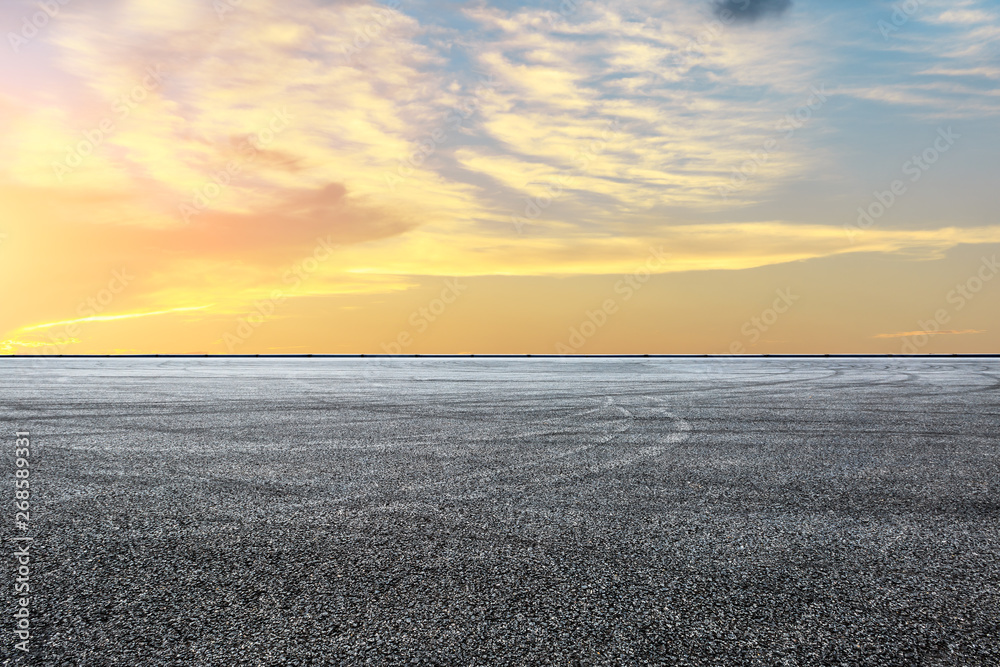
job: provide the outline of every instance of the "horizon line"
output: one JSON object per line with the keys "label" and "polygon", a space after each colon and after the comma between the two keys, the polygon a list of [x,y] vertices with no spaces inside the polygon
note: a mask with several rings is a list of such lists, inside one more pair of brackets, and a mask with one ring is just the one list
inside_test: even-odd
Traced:
{"label": "horizon line", "polygon": [[748,354],[712,354],[708,353],[676,354],[637,353],[633,354],[589,354],[511,353],[431,353],[421,354],[355,353],[267,353],[261,354],[199,353],[181,354],[162,353],[126,354],[0,354],[0,358],[207,358],[545,358],[568,359],[623,358],[842,358],[999,358],[1000,353],[933,353],[911,354],[876,353],[800,353]]}

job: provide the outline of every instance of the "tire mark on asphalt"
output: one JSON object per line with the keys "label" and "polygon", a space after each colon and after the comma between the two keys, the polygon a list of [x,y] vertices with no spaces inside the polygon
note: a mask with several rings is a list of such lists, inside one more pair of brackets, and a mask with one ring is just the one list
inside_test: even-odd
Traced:
{"label": "tire mark on asphalt", "polygon": [[[558,452],[528,461],[499,468],[453,476],[439,481],[403,487],[399,490],[407,491],[422,490],[462,481],[471,480],[486,482],[497,479],[505,474],[516,474],[525,470],[572,456],[612,441],[620,434],[632,427],[630,421],[623,424],[609,427],[614,430],[606,430],[601,441]],[[624,412],[626,417],[631,417],[629,412],[615,405],[613,397],[605,397],[604,405],[577,413],[549,419],[544,421],[557,421],[581,417],[614,407]],[[543,431],[523,431],[514,435],[513,439],[517,440],[537,435],[549,435],[549,429]],[[494,436],[491,440],[497,440]]]}
{"label": "tire mark on asphalt", "polygon": [[[412,492],[444,487],[449,484],[474,480],[479,488],[471,493],[457,494],[448,494],[449,499],[481,497],[485,489],[507,493],[553,483],[584,475],[597,474],[647,461],[669,452],[689,438],[692,430],[691,424],[661,406],[630,406],[633,410],[615,404],[613,398],[607,397],[603,408],[615,408],[625,416],[625,421],[603,422],[604,432],[595,435],[595,441],[525,463],[458,476],[434,482],[407,486],[397,490]],[[657,418],[665,417],[674,423],[674,431],[660,438],[658,442],[638,447],[621,447],[611,459],[597,463],[573,463],[573,458],[612,445],[624,434],[631,430],[638,417],[632,410],[652,414]],[[502,485],[486,486],[486,484],[512,474],[516,476],[544,465],[551,465],[568,460],[568,469],[557,472],[545,472],[531,476],[528,480]],[[640,442],[650,437],[646,432],[639,431],[634,434]],[[642,396],[647,401],[664,402],[652,396]],[[637,419],[650,419],[644,416]]]}
{"label": "tire mark on asphalt", "polygon": [[[384,489],[375,489],[331,499],[316,499],[322,503],[349,504],[370,502],[369,511],[384,511],[393,507],[403,509],[412,505],[412,501],[397,500],[381,503],[376,499],[385,496],[386,492],[410,494],[439,489],[448,500],[465,500],[480,497],[486,492],[509,493],[583,475],[597,474],[649,460],[663,454],[688,439],[692,428],[687,421],[679,418],[661,406],[631,406],[631,410],[622,405],[618,405],[613,397],[607,396],[600,406],[545,420],[549,422],[581,418],[588,415],[611,412],[617,413],[595,424],[598,428],[585,443],[519,463],[447,477],[443,479]],[[660,418],[665,417],[675,423],[675,430],[665,435],[661,441],[636,448],[622,446],[611,459],[589,464],[574,461],[586,454],[611,446],[632,428],[637,419],[635,412],[646,413],[638,419]],[[520,440],[540,435],[566,435],[567,431],[557,431],[529,429],[513,433],[511,439]],[[566,469],[558,472],[530,473],[542,466],[551,466],[566,463]],[[650,436],[640,430],[634,435],[641,442]],[[646,401],[664,402],[648,395],[640,397]],[[448,488],[471,484],[472,488],[464,491],[460,488]],[[526,472],[529,479],[517,482]],[[493,436],[492,441],[503,437]],[[506,477],[509,483],[501,482]]]}

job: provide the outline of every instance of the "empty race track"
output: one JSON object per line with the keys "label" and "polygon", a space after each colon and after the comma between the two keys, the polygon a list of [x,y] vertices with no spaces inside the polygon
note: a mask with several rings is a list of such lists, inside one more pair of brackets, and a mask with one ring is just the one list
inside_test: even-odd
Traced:
{"label": "empty race track", "polygon": [[[13,493],[14,431],[30,431],[32,440],[33,664],[111,665],[214,664],[743,664],[1000,665],[1000,360],[967,358],[536,359],[372,358],[0,359],[0,420],[4,425],[5,498]],[[5,655],[11,655],[14,595],[3,597]],[[4,537],[14,536],[12,508],[4,518]]]}

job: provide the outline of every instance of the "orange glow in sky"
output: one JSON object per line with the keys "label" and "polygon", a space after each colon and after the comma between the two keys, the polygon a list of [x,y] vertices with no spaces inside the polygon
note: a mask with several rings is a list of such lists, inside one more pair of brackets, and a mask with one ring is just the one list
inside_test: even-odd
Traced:
{"label": "orange glow in sky", "polygon": [[733,18],[707,2],[455,3],[228,0],[73,0],[43,11],[33,2],[6,2],[0,12],[5,36],[0,64],[0,260],[4,303],[0,315],[0,353],[673,353],[1000,352],[999,97],[999,9],[995,2],[925,3],[903,23],[878,2],[791,3],[784,9]]}

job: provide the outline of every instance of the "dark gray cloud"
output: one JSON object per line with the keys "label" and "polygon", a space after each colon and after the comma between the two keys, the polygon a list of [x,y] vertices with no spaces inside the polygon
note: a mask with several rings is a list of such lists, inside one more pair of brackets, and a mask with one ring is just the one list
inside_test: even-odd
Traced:
{"label": "dark gray cloud", "polygon": [[725,21],[731,20],[738,23],[751,23],[770,16],[777,16],[785,12],[792,5],[792,0],[715,0],[714,11],[719,18]]}

